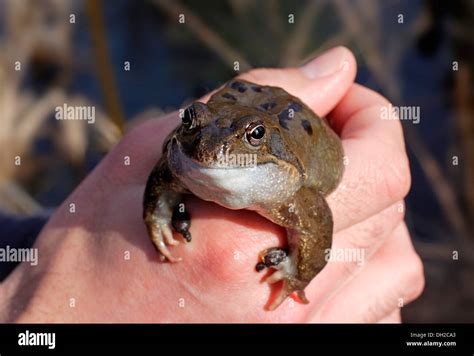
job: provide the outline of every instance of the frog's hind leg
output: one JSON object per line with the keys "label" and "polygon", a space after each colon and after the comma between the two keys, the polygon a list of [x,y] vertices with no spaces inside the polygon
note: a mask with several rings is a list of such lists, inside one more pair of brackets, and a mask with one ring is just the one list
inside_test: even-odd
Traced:
{"label": "frog's hind leg", "polygon": [[266,280],[270,283],[275,283],[283,280],[283,287],[278,295],[268,308],[272,310],[278,307],[291,293],[296,292],[302,303],[308,303],[304,290],[314,277],[323,269],[327,262],[327,257],[331,247],[333,224],[331,212],[324,198],[316,189],[308,187],[302,187],[285,202],[277,206],[265,207],[259,211],[262,215],[277,224],[286,228],[289,255],[282,254],[283,248],[271,248],[263,251],[256,269],[271,268],[277,271]]}

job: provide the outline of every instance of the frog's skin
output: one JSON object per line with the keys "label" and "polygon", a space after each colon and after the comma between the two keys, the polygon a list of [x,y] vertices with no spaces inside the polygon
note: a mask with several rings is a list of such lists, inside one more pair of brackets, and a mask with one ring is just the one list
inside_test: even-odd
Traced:
{"label": "frog's skin", "polygon": [[[258,271],[268,267],[276,270],[267,280],[270,284],[283,280],[282,290],[267,309],[274,310],[294,291],[303,303],[308,303],[303,290],[327,263],[326,255],[331,246],[333,227],[332,215],[325,198],[339,184],[343,171],[343,151],[339,138],[324,120],[318,117],[300,100],[278,87],[262,86],[241,80],[232,80],[210,98],[207,104],[195,101],[184,113],[181,124],[168,137],[164,144],[163,155],[150,174],[145,190],[143,216],[151,239],[162,256],[171,262],[181,261],[170,253],[168,246],[178,244],[172,234],[172,228],[183,235],[187,241],[191,240],[189,215],[184,208],[183,195],[191,193],[204,200],[211,201],[230,209],[251,209],[287,230],[288,250],[276,247],[262,251],[256,267]],[[254,158],[236,164],[231,158]]]}

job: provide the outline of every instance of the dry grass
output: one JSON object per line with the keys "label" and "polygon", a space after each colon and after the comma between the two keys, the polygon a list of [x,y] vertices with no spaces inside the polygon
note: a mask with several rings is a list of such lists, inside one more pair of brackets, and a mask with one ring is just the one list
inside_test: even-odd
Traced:
{"label": "dry grass", "polygon": [[[57,106],[62,106],[64,102],[70,105],[94,105],[84,97],[67,95],[61,85],[53,85],[40,95],[21,87],[22,81],[28,74],[28,66],[34,58],[59,63],[66,71],[70,68],[71,41],[71,27],[66,20],[72,11],[71,2],[59,1],[40,2],[36,1],[9,1],[2,2],[2,7],[6,35],[0,39],[0,106],[1,110],[0,151],[0,205],[6,211],[29,214],[35,213],[42,207],[16,182],[27,179],[28,171],[25,167],[34,160],[33,144],[38,137],[46,135],[54,142],[59,153],[75,166],[82,163],[88,146],[93,144],[90,137],[96,138],[101,146],[107,149],[117,142],[121,135],[117,127],[100,111],[96,110],[96,125],[91,125],[95,133],[90,133],[85,121],[59,121],[59,125],[52,125],[51,118]],[[16,70],[15,65],[18,61],[21,65],[21,70]]]}

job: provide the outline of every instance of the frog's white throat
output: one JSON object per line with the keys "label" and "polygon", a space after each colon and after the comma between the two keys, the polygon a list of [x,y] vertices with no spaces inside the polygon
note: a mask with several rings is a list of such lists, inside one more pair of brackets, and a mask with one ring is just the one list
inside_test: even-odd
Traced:
{"label": "frog's white throat", "polygon": [[[242,166],[242,161],[236,160],[231,157],[233,163],[237,162],[237,164],[225,164],[221,161],[212,166],[205,166],[184,154],[175,140],[168,151],[168,162],[173,175],[188,189],[195,195],[204,200],[212,201],[230,209],[256,208],[260,205],[285,200],[292,195],[299,187],[299,182],[295,180],[295,176],[290,167],[285,167],[272,162],[249,166]],[[253,160],[249,156],[247,160]]]}

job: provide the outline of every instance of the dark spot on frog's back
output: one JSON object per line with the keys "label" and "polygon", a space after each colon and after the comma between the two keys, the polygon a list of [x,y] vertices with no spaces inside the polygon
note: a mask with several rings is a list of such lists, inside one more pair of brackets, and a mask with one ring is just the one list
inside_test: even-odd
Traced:
{"label": "dark spot on frog's back", "polygon": [[291,102],[288,104],[288,108],[293,110],[294,112],[298,112],[302,110],[302,106],[299,104],[295,102]]}
{"label": "dark spot on frog's back", "polygon": [[222,94],[222,97],[228,99],[235,101],[237,100],[235,96],[229,93],[226,93]]}
{"label": "dark spot on frog's back", "polygon": [[278,114],[278,117],[280,126],[287,130],[289,129],[286,122],[292,119],[290,116],[290,109],[286,108],[283,111]]}
{"label": "dark spot on frog's back", "polygon": [[294,117],[296,112],[300,112],[302,110],[302,106],[299,104],[295,102],[289,102],[284,110],[278,114],[279,122],[279,123],[283,128],[288,130],[287,121],[292,120]]}
{"label": "dark spot on frog's back", "polygon": [[305,119],[301,121],[302,126],[305,131],[311,136],[313,134],[313,130],[311,124],[308,120]]}
{"label": "dark spot on frog's back", "polygon": [[240,92],[241,93],[245,92],[247,90],[247,86],[243,83],[238,81],[235,81],[230,84],[230,86],[231,88]]}
{"label": "dark spot on frog's back", "polygon": [[260,92],[258,93],[262,92],[262,88],[258,86],[251,86],[251,89],[255,92]]}
{"label": "dark spot on frog's back", "polygon": [[270,110],[274,108],[277,104],[274,102],[267,102],[269,103],[265,103],[259,106],[261,107],[261,108],[265,110]]}

